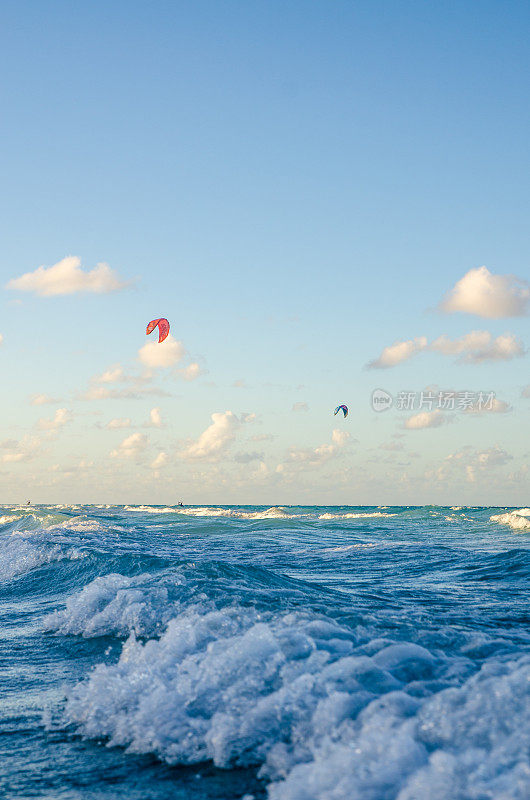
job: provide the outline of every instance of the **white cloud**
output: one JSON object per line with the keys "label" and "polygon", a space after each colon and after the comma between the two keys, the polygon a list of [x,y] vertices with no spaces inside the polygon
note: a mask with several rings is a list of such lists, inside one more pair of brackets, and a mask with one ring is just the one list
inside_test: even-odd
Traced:
{"label": "white cloud", "polygon": [[447,421],[447,417],[438,409],[428,412],[421,412],[408,418],[404,423],[404,427],[411,430],[439,427]]}
{"label": "white cloud", "polygon": [[309,406],[306,402],[302,401],[300,401],[293,404],[292,409],[293,412],[308,412],[309,410]]}
{"label": "white cloud", "polygon": [[511,406],[505,401],[498,400],[497,398],[492,398],[491,400],[487,399],[482,405],[474,405],[467,408],[465,413],[479,414],[496,413],[507,413],[513,410]]}
{"label": "white cloud", "polygon": [[451,473],[463,473],[467,481],[472,483],[476,482],[478,476],[503,466],[513,459],[513,456],[505,450],[497,445],[483,450],[477,450],[467,446],[452,454],[446,457],[445,463],[439,470],[438,475],[441,480],[447,479]]}
{"label": "white cloud", "polygon": [[253,451],[251,452],[244,452],[236,453],[233,458],[236,463],[245,464],[250,463],[254,461],[262,461],[264,456],[262,452]]}
{"label": "white cloud", "polygon": [[201,369],[200,364],[193,362],[186,367],[181,369],[177,371],[177,374],[183,379],[187,381],[192,381],[196,379],[206,372]]}
{"label": "white cloud", "polygon": [[2,456],[2,461],[5,463],[11,463],[30,460],[32,456],[28,453],[20,451],[18,452],[14,452],[8,453]]}
{"label": "white cloud", "polygon": [[122,365],[118,363],[111,366],[100,375],[97,375],[91,378],[91,383],[96,385],[107,384],[127,383],[142,386],[149,382],[150,376],[145,374],[141,375],[127,374]]}
{"label": "white cloud", "polygon": [[33,272],[29,272],[8,282],[5,288],[27,292],[31,292],[44,297],[73,294],[78,292],[107,293],[125,288],[128,284],[120,280],[117,274],[105,263],[99,263],[92,270],[82,270],[79,257],[70,256],[61,260],[51,267],[40,266]]}
{"label": "white cloud", "polygon": [[186,353],[183,342],[175,340],[173,336],[170,334],[161,344],[155,341],[148,341],[138,352],[138,357],[141,363],[148,368],[153,369],[167,368],[175,365],[180,362]]}
{"label": "white cloud", "polygon": [[148,396],[152,395],[156,396],[167,397],[171,396],[169,392],[155,387],[143,387],[124,389],[113,389],[102,386],[92,386],[84,392],[79,395],[77,399],[82,400],[130,399],[138,399],[144,396]]}
{"label": "white cloud", "polygon": [[129,428],[133,425],[130,418],[115,418],[110,420],[105,427],[110,430]]}
{"label": "white cloud", "polygon": [[147,424],[148,427],[155,427],[159,428],[163,427],[163,423],[160,411],[160,408],[156,407],[151,409],[149,422]]}
{"label": "white cloud", "polygon": [[0,346],[3,343],[4,339],[4,338],[2,334],[0,334]]}
{"label": "white cloud", "polygon": [[128,379],[126,375],[125,375],[123,367],[118,364],[109,368],[99,376],[95,376],[92,380],[96,383],[111,383],[122,382]]}
{"label": "white cloud", "polygon": [[41,451],[41,440],[36,437],[25,436],[21,441],[13,440],[6,440],[0,444],[0,448],[8,451],[1,456],[0,460],[4,463],[14,463],[30,461],[37,457]]}
{"label": "white cloud", "polygon": [[141,455],[148,445],[148,440],[145,435],[137,432],[132,434],[124,439],[120,445],[110,453],[111,458],[134,459]]}
{"label": "white cloud", "polygon": [[48,404],[55,404],[61,402],[61,399],[52,397],[46,394],[36,394],[31,396],[30,404],[36,406]]}
{"label": "white cloud", "polygon": [[162,450],[150,464],[151,468],[157,470],[165,466],[169,462],[169,457],[167,453]]}
{"label": "white cloud", "polygon": [[[151,376],[147,374],[141,375],[127,374],[121,364],[114,364],[102,373],[91,378],[89,388],[77,397],[81,400],[130,399],[137,399],[143,396],[153,395],[164,396],[171,396],[168,392],[153,386],[148,386]],[[128,388],[112,388],[114,384],[128,384]]]}
{"label": "white cloud", "polygon": [[473,314],[486,318],[495,319],[505,317],[523,316],[527,314],[530,300],[530,285],[527,281],[512,275],[494,275],[483,265],[478,268],[469,270],[456,284],[440,304],[440,309],[448,313],[460,312]]}
{"label": "white cloud", "polygon": [[54,417],[51,419],[46,419],[42,418],[38,421],[37,426],[40,430],[58,430],[72,420],[72,415],[71,411],[65,408],[61,408],[56,410]]}
{"label": "white cloud", "polygon": [[337,456],[346,445],[350,437],[348,432],[338,429],[334,429],[331,438],[331,443],[326,443],[314,448],[305,448],[291,447],[284,462],[277,466],[276,471],[281,473],[295,465],[314,467],[318,466]]}
{"label": "white cloud", "polygon": [[409,359],[421,351],[437,352],[446,355],[459,355],[458,361],[468,363],[481,363],[487,361],[509,360],[524,355],[525,349],[522,343],[514,334],[506,333],[495,338],[487,331],[473,331],[468,334],[453,340],[445,335],[439,337],[429,344],[426,337],[418,337],[413,340],[398,342],[384,349],[379,357],[368,364],[368,368],[389,368]]}
{"label": "white cloud", "polygon": [[525,350],[522,342],[513,335],[508,333],[499,336],[494,339],[488,331],[473,331],[459,339],[452,340],[445,336],[441,336],[432,342],[428,349],[447,355],[460,355],[460,361],[468,363],[480,363],[486,361],[507,360],[524,355]]}
{"label": "white cloud", "polygon": [[497,445],[486,450],[478,452],[476,457],[477,459],[477,463],[483,468],[488,468],[488,467],[504,465],[514,457]]}
{"label": "white cloud", "polygon": [[201,459],[218,459],[228,450],[235,440],[236,434],[242,423],[240,419],[231,411],[227,411],[223,413],[218,412],[211,415],[212,423],[199,437],[197,441],[191,443],[179,454],[181,458],[188,460]]}
{"label": "white cloud", "polygon": [[428,343],[426,337],[422,336],[411,340],[397,341],[393,344],[384,348],[380,356],[368,364],[368,368],[389,368],[409,359],[417,353],[426,348]]}
{"label": "white cloud", "polygon": [[402,451],[404,448],[404,443],[400,442],[391,441],[391,442],[382,443],[379,447],[379,449],[390,451]]}

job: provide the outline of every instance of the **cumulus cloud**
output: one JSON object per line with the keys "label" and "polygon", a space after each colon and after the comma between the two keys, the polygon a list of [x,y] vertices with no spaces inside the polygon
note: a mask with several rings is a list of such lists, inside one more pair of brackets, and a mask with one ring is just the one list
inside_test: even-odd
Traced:
{"label": "cumulus cloud", "polygon": [[[513,456],[505,450],[497,445],[483,450],[472,449],[474,448],[467,446],[456,452],[446,457],[446,465],[449,470],[459,472],[463,472],[468,482],[475,483],[479,474],[503,466],[513,459]],[[442,468],[442,477],[446,476]]]}
{"label": "cumulus cloud", "polygon": [[137,386],[142,386],[148,383],[150,379],[150,375],[146,374],[142,375],[127,373],[122,365],[118,363],[111,366],[101,374],[92,377],[90,383],[94,385],[108,385],[125,383]]}
{"label": "cumulus cloud", "polygon": [[114,389],[103,386],[91,386],[84,392],[78,395],[76,399],[83,400],[129,399],[138,399],[145,396],[154,396],[167,397],[171,396],[169,392],[155,387],[143,387],[123,389]]}
{"label": "cumulus cloud", "polygon": [[147,342],[138,352],[138,357],[141,363],[150,369],[160,369],[174,366],[182,360],[186,353],[183,342],[175,340],[173,336],[170,334],[161,344],[156,341]]}
{"label": "cumulus cloud", "polygon": [[167,465],[168,461],[169,461],[169,457],[167,453],[162,450],[151,463],[150,465],[152,469],[157,470]]}
{"label": "cumulus cloud", "polygon": [[530,283],[513,275],[494,275],[483,265],[478,268],[469,270],[456,284],[440,304],[440,309],[447,313],[462,312],[476,315],[486,318],[495,319],[506,317],[525,316],[528,312],[530,297]]}
{"label": "cumulus cloud", "polygon": [[338,429],[334,429],[331,438],[331,443],[325,443],[315,448],[305,448],[291,447],[288,452],[285,460],[277,467],[276,471],[282,473],[296,465],[301,466],[316,467],[339,455],[348,442],[350,434],[345,431]]}
{"label": "cumulus cloud", "polygon": [[177,370],[177,374],[183,379],[187,381],[192,381],[196,379],[206,372],[200,368],[200,364],[194,362],[181,369]]}
{"label": "cumulus cloud", "polygon": [[4,338],[2,334],[0,334],[0,344],[1,346],[4,340]]}
{"label": "cumulus cloud", "polygon": [[211,415],[212,423],[203,432],[196,441],[191,442],[185,449],[180,452],[180,457],[186,460],[216,460],[223,456],[235,440],[237,433],[243,422],[230,410],[223,413],[218,412]]}
{"label": "cumulus cloud", "polygon": [[[91,378],[89,388],[78,396],[78,399],[85,400],[130,399],[137,399],[143,396],[153,395],[164,396],[170,396],[169,393],[149,384],[151,375],[142,375],[128,374],[121,364],[114,364],[102,373]],[[127,388],[119,388],[120,384],[125,384]]]}
{"label": "cumulus cloud", "polygon": [[105,263],[99,263],[93,269],[85,270],[81,269],[81,261],[78,257],[70,256],[49,267],[40,266],[35,271],[26,273],[19,277],[11,280],[7,283],[6,288],[25,292],[32,292],[42,297],[46,297],[79,293],[108,293],[125,288],[128,284],[120,279],[116,273]]}
{"label": "cumulus cloud", "polygon": [[507,333],[494,338],[488,331],[473,331],[458,339],[452,340],[445,336],[441,336],[432,342],[428,349],[447,355],[460,355],[460,360],[469,363],[480,363],[485,361],[508,360],[524,355],[525,351],[523,344],[512,334]]}
{"label": "cumulus cloud", "polygon": [[148,440],[145,435],[137,432],[125,438],[117,448],[111,451],[110,455],[112,458],[129,459],[135,459],[142,455],[148,444]]}
{"label": "cumulus cloud", "polygon": [[0,455],[0,460],[4,463],[14,463],[31,461],[39,455],[41,451],[41,441],[38,437],[26,436],[21,440],[5,440],[0,443],[0,449],[8,451]]}
{"label": "cumulus cloud", "polygon": [[130,418],[114,418],[107,423],[105,427],[110,430],[129,428],[133,425]]}
{"label": "cumulus cloud", "polygon": [[404,423],[404,427],[408,429],[413,430],[438,427],[447,422],[447,417],[438,409],[433,411],[421,412],[408,418]]}
{"label": "cumulus cloud", "polygon": [[507,413],[513,410],[511,406],[505,401],[498,400],[497,398],[492,397],[486,399],[482,402],[472,405],[466,409],[465,413],[477,414],[498,413]]}
{"label": "cumulus cloud", "polygon": [[100,375],[93,377],[93,382],[103,384],[121,382],[128,380],[128,378],[125,374],[123,367],[117,363],[109,368]]}
{"label": "cumulus cloud", "polygon": [[402,451],[404,448],[404,444],[401,442],[390,441],[390,442],[383,443],[379,445],[379,449],[390,451]]}
{"label": "cumulus cloud", "polygon": [[163,423],[161,415],[160,408],[156,407],[152,409],[151,408],[149,421],[147,424],[148,427],[155,427],[159,428],[163,427]]}
{"label": "cumulus cloud", "polygon": [[495,338],[487,331],[473,331],[457,339],[451,339],[445,335],[441,336],[429,343],[426,337],[419,337],[415,339],[398,342],[384,349],[379,357],[368,364],[368,368],[389,368],[409,359],[422,351],[438,352],[444,355],[459,355],[458,361],[468,363],[481,363],[487,361],[509,360],[524,355],[525,349],[521,341],[514,334],[506,333]]}
{"label": "cumulus cloud", "polygon": [[262,461],[264,456],[262,452],[253,451],[251,452],[244,452],[236,453],[233,458],[234,461],[241,464],[245,464],[250,463],[254,461]]}
{"label": "cumulus cloud", "polygon": [[368,364],[368,368],[389,368],[409,359],[417,353],[426,348],[428,343],[426,337],[422,336],[409,340],[397,341],[393,344],[384,348],[380,356]]}
{"label": "cumulus cloud", "polygon": [[38,406],[48,404],[55,404],[61,402],[61,398],[54,398],[47,394],[33,394],[30,401],[31,405]]}
{"label": "cumulus cloud", "polygon": [[42,418],[38,421],[37,426],[40,430],[58,430],[72,420],[72,415],[71,411],[65,408],[61,408],[56,410],[54,417],[51,419],[46,419]]}
{"label": "cumulus cloud", "polygon": [[309,406],[306,402],[302,401],[301,401],[294,403],[292,407],[292,411],[297,413],[300,412],[308,412],[309,410]]}

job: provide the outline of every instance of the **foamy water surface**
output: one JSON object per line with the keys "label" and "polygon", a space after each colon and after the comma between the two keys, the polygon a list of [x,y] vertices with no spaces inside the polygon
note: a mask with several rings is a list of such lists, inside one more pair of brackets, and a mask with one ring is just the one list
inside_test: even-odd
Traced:
{"label": "foamy water surface", "polygon": [[530,509],[379,507],[183,507],[104,506],[0,507],[0,646],[2,655],[0,733],[0,787],[7,798],[237,800],[527,800],[530,781],[530,645],[528,591],[530,572]]}

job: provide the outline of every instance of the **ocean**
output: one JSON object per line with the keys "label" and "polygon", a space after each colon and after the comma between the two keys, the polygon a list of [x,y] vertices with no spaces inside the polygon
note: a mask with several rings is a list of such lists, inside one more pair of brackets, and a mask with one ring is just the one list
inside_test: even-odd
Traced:
{"label": "ocean", "polygon": [[409,507],[193,507],[75,506],[0,507],[0,793],[2,797],[121,800],[478,800],[528,800],[530,793],[530,509]]}

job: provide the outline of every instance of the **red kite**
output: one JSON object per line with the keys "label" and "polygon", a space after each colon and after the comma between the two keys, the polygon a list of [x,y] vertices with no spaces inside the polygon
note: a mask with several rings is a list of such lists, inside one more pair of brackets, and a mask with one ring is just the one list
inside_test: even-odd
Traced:
{"label": "red kite", "polygon": [[151,321],[147,326],[146,335],[149,335],[158,325],[159,331],[159,343],[163,342],[169,334],[170,328],[170,324],[168,320],[164,318],[160,318]]}

